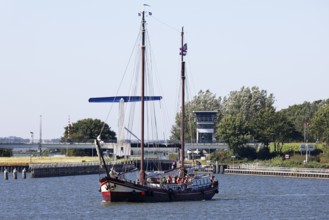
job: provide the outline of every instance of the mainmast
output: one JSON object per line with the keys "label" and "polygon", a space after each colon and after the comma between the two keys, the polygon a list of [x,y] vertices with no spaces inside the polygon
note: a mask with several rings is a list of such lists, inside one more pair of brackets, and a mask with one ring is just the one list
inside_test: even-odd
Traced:
{"label": "mainmast", "polygon": [[145,106],[144,102],[146,101],[144,100],[145,94],[145,48],[146,50],[145,41],[145,22],[146,24],[145,17],[145,11],[142,11],[142,24],[141,22],[142,28],[142,43],[141,47],[142,55],[141,74],[141,150],[140,169],[140,176],[139,180],[141,184],[144,184],[145,179],[144,162],[144,125],[145,109],[144,111]]}
{"label": "mainmast", "polygon": [[184,166],[185,152],[185,127],[184,123],[185,113],[185,64],[184,57],[186,54],[187,50],[187,46],[188,45],[184,44],[184,29],[182,26],[181,39],[181,53],[180,51],[181,58],[181,87],[182,91],[181,104],[181,133],[180,137],[181,141],[180,159],[181,163],[180,177],[183,177],[185,168]]}

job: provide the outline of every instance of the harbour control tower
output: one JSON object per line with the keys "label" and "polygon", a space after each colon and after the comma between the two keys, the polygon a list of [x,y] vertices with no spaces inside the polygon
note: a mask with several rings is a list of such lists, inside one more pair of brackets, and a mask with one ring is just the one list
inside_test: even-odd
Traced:
{"label": "harbour control tower", "polygon": [[213,143],[215,139],[214,137],[215,129],[217,118],[217,111],[193,111],[196,117],[196,126],[197,124],[196,133],[196,142],[199,143]]}

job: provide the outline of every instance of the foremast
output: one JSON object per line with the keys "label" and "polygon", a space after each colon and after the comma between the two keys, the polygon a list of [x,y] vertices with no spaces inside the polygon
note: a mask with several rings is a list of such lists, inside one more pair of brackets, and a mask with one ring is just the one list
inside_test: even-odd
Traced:
{"label": "foremast", "polygon": [[181,87],[182,91],[181,102],[181,128],[180,139],[181,143],[180,158],[181,165],[180,170],[180,178],[184,177],[184,172],[185,168],[184,164],[185,156],[185,125],[184,121],[185,115],[185,64],[184,57],[186,54],[187,50],[187,46],[188,45],[184,44],[184,27],[182,27],[181,38],[181,53],[180,51],[181,59]]}

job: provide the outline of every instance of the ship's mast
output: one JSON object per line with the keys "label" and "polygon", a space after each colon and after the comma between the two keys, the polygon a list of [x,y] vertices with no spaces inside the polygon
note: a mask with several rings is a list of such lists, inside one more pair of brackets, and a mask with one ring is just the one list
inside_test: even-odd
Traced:
{"label": "ship's mast", "polygon": [[145,46],[145,22],[146,24],[145,17],[145,11],[142,11],[142,15],[141,13],[142,19],[142,42],[141,49],[142,53],[141,76],[141,150],[140,169],[140,177],[139,179],[141,184],[144,184],[145,177],[144,164],[144,117],[145,113],[144,110],[145,104],[144,106],[145,86]]}
{"label": "ship's mast", "polygon": [[186,54],[186,52],[184,46],[184,29],[182,26],[181,39],[181,84],[182,93],[181,102],[181,133],[180,137],[181,141],[181,148],[180,152],[181,168],[180,177],[183,177],[185,168],[184,166],[185,150],[185,133],[184,135],[185,129],[184,123],[185,113],[185,64],[184,57]]}

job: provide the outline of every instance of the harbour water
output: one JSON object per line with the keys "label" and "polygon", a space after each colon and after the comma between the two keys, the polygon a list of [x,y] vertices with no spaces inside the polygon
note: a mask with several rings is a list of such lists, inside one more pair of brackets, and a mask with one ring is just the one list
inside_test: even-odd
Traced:
{"label": "harbour water", "polygon": [[115,203],[109,204],[103,203],[99,192],[98,175],[75,176],[44,178],[31,178],[23,179],[19,177],[16,181],[10,176],[9,180],[0,179],[0,219],[119,219],[327,219],[329,215],[328,203],[329,199],[329,180],[287,178],[262,176],[216,175],[220,184],[220,191],[211,201],[193,202],[160,203],[150,204]]}

